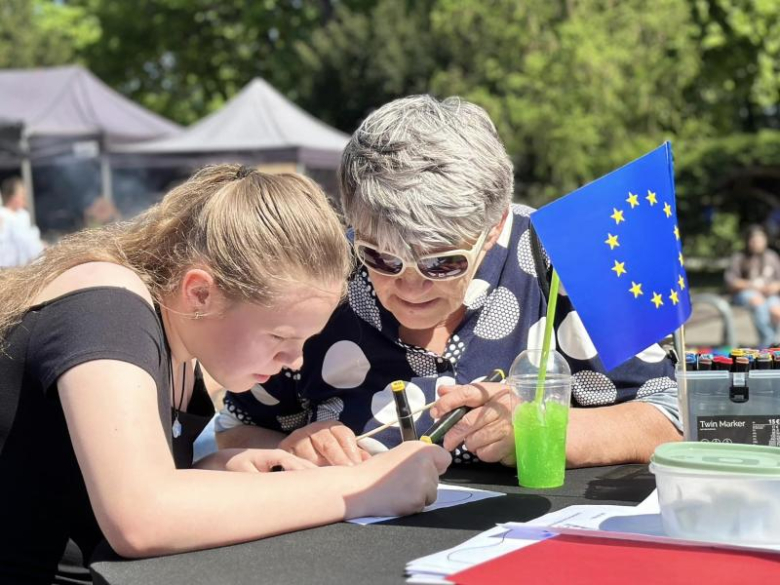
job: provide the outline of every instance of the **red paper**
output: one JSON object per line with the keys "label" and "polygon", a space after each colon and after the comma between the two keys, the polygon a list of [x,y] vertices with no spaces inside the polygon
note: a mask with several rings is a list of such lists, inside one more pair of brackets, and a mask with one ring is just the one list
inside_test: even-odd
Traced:
{"label": "red paper", "polygon": [[450,576],[446,579],[460,585],[534,585],[538,584],[565,585],[595,584],[602,585],[678,585],[760,584],[776,582],[780,575],[780,555],[699,547],[677,546],[657,543],[637,542],[559,535]]}

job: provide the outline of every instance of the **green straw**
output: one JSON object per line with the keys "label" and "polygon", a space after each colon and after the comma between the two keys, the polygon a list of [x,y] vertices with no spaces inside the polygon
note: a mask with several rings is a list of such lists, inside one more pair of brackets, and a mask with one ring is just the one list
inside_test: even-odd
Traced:
{"label": "green straw", "polygon": [[555,314],[560,281],[556,270],[553,269],[550,287],[545,327],[540,365],[538,375],[536,392],[534,402],[539,405],[542,405],[544,390],[544,384],[546,377],[546,369],[549,356],[551,340],[554,327]]}

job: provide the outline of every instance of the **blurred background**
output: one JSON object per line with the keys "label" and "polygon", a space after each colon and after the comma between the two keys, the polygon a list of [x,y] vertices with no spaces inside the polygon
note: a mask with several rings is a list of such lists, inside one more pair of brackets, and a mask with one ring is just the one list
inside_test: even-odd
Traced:
{"label": "blurred background", "polygon": [[[53,241],[69,231],[135,214],[160,198],[163,192],[204,163],[233,159],[272,171],[307,172],[335,196],[335,169],[346,138],[369,112],[392,99],[410,94],[460,95],[487,108],[515,163],[517,200],[537,207],[635,158],[668,138],[674,146],[679,220],[693,293],[712,293],[729,300],[722,275],[732,254],[744,248],[743,231],[753,223],[765,227],[770,249],[780,246],[780,0],[369,0],[0,0],[0,179],[20,175],[28,187],[28,207],[45,240]],[[727,341],[728,327],[714,303],[697,303],[689,329],[693,343],[716,344]],[[757,343],[748,309],[734,309],[731,317],[740,345]]]}

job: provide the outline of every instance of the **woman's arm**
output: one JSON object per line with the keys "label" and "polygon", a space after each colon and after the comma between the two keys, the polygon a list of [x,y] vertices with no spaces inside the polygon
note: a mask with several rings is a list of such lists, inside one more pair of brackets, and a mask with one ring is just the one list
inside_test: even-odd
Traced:
{"label": "woman's arm", "polygon": [[[651,404],[637,401],[595,408],[570,408],[566,449],[567,468],[626,463],[646,463],[657,446],[662,443],[681,440],[681,435],[672,422]],[[501,463],[510,466],[515,464],[514,438],[512,417],[518,398],[503,384],[478,383],[440,388],[441,397],[431,411],[432,416],[438,417],[460,406],[469,406],[473,408],[445,437],[444,448],[453,449],[464,441],[467,448],[484,461]]]}
{"label": "woman's arm", "polygon": [[144,370],[127,363],[103,359],[75,366],[59,378],[58,389],[71,438],[98,522],[112,547],[123,556],[135,557],[165,554],[232,544],[363,515],[402,514],[415,512],[435,499],[437,478],[449,465],[449,455],[441,449],[413,442],[355,467],[338,467],[269,474],[231,473],[202,470],[176,470],[159,419],[156,384]]}

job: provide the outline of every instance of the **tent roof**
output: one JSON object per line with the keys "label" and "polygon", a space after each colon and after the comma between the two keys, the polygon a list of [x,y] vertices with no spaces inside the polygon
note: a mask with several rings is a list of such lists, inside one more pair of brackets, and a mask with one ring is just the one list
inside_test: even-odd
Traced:
{"label": "tent roof", "polygon": [[327,151],[338,155],[348,141],[348,136],[318,120],[288,100],[262,79],[256,78],[219,110],[191,126],[175,137],[120,147],[113,152],[145,154],[199,154],[225,152],[238,152],[273,150],[290,150]]}
{"label": "tent roof", "polygon": [[16,70],[0,70],[0,116],[23,123],[27,137],[58,137],[103,136],[109,144],[147,140],[173,135],[181,131],[179,126],[139,106],[110,88],[84,68],[77,66]]}

